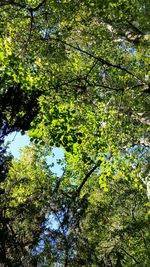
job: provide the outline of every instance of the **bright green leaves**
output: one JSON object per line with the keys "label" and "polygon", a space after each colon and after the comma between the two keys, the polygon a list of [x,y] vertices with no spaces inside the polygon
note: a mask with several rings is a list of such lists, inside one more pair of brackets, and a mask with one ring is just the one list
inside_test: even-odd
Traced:
{"label": "bright green leaves", "polygon": [[[20,264],[27,265],[32,257],[32,250],[38,241],[43,229],[42,225],[45,221],[45,217],[51,202],[52,193],[55,187],[55,179],[50,170],[43,153],[34,146],[30,146],[23,149],[20,159],[11,161],[8,172],[3,183],[1,183],[1,188],[5,191],[1,195],[1,210],[3,213],[3,222],[1,219],[1,232],[3,228],[4,246],[7,242],[5,249],[5,254],[9,262],[11,262],[11,266],[19,266]],[[2,257],[0,262],[6,262]],[[6,227],[4,232],[4,224]],[[17,244],[15,248],[14,244]]]}
{"label": "bright green leaves", "polygon": [[[126,106],[122,108],[118,105],[122,102],[122,104],[127,101],[125,95],[110,99],[108,103],[97,101],[93,106],[88,102],[75,97],[69,98],[66,96],[65,101],[59,96],[48,95],[45,97],[41,97],[40,102],[41,112],[32,125],[32,129],[30,133],[32,140],[47,147],[52,146],[60,146],[64,148],[66,152],[66,175],[63,180],[64,186],[79,185],[84,175],[88,172],[92,165],[97,163],[98,159],[102,161],[101,165],[97,175],[95,176],[100,185],[105,191],[109,190],[109,185],[112,180],[124,179],[127,180],[135,180],[135,187],[139,186],[137,181],[143,177],[138,178],[143,159],[137,156],[133,158],[129,152],[131,149],[137,151],[134,155],[141,155],[140,148],[132,148],[133,144],[139,143],[138,137],[144,132],[144,128],[138,129],[138,125],[134,124],[127,114],[129,112]],[[92,188],[93,178],[89,184]],[[70,169],[72,173],[70,178]],[[136,168],[137,163],[139,167]]]}
{"label": "bright green leaves", "polygon": [[[38,136],[37,134],[36,136],[36,129],[31,131],[31,136],[39,138],[45,140],[51,145],[62,146],[66,148],[66,150],[72,149],[72,145],[77,142],[79,143],[83,142],[81,140],[82,133],[80,130],[80,120],[79,116],[80,116],[79,110],[74,109],[78,107],[73,102],[71,99],[70,103],[64,103],[59,96],[56,100],[56,102],[52,100],[51,97],[49,98],[46,98],[41,101],[41,119],[42,119],[38,126],[39,132]],[[74,126],[76,122],[76,130]],[[50,139],[48,140],[47,136],[48,137],[49,135]],[[49,103],[50,98],[51,99],[51,103]],[[42,133],[43,130],[43,135]]]}
{"label": "bright green leaves", "polygon": [[[147,211],[146,192],[142,181],[146,181],[145,167],[147,163],[148,153],[141,143],[144,138],[148,141],[149,105],[149,20],[148,14],[149,1],[117,1],[36,1],[12,2],[1,6],[3,19],[1,54],[2,67],[1,98],[2,120],[8,123],[10,128],[24,131],[29,129],[31,138],[36,146],[25,149],[21,159],[12,161],[7,178],[4,182],[8,207],[7,214],[20,214],[17,218],[19,229],[24,233],[30,232],[29,222],[33,209],[34,229],[37,224],[37,210],[45,217],[50,211],[58,216],[61,223],[59,237],[54,233],[56,248],[51,248],[60,251],[57,246],[57,240],[61,240],[61,253],[56,260],[52,258],[52,266],[62,263],[64,255],[72,260],[79,254],[79,260],[83,258],[84,261],[74,261],[76,266],[81,262],[83,266],[112,265],[117,267],[118,253],[123,253],[122,266],[138,266],[134,259],[135,255],[140,263],[139,250],[143,253],[144,264],[149,266],[143,240],[136,232],[141,231],[140,225],[144,226],[143,219]],[[52,146],[61,147],[65,150],[65,165],[63,174],[60,180],[52,175],[46,162],[46,156],[50,153]],[[76,231],[74,226],[78,224],[82,231]],[[75,244],[69,242],[80,242],[79,246]],[[16,232],[16,222],[13,226]],[[133,256],[129,256],[131,249]],[[89,255],[93,254],[89,262]],[[26,265],[20,262],[19,266]]]}
{"label": "bright green leaves", "polygon": [[[134,188],[134,182],[130,181],[125,181],[124,179],[120,179],[113,182],[109,183],[109,192],[105,186],[104,190],[99,188],[95,182],[95,184],[89,198],[89,203],[85,219],[83,219],[80,225],[82,230],[80,231],[81,235],[86,236],[86,244],[90,245],[95,248],[95,252],[99,259],[105,259],[105,262],[107,262],[107,255],[111,255],[111,262],[116,263],[116,253],[121,250],[124,256],[124,260],[127,264],[127,266],[137,266],[133,263],[133,259],[126,254],[127,251],[130,255],[134,255],[135,260],[136,260],[142,264],[141,259],[145,259],[145,267],[149,261],[148,257],[148,253],[144,244],[146,239],[148,243],[148,235],[149,223],[147,218],[145,218],[145,214],[147,213],[148,209],[145,204],[147,202],[146,197],[143,193],[144,192]],[[86,251],[84,243],[81,252]],[[141,253],[139,256],[139,246]],[[99,251],[101,251],[101,255],[99,255]]]}
{"label": "bright green leaves", "polygon": [[50,198],[52,191],[52,185],[53,177],[43,156],[38,152],[36,148],[32,147],[26,147],[22,152],[20,160],[13,160],[11,166],[9,170],[8,177],[3,186],[4,186],[7,197],[10,198],[10,204],[9,202],[10,207],[16,207],[19,205],[24,203],[29,200],[33,202],[36,207],[40,205],[39,201],[44,203],[47,197]]}

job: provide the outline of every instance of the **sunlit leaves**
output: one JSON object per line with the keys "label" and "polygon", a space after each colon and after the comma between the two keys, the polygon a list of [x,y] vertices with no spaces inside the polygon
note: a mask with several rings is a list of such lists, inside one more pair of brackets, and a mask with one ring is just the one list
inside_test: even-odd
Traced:
{"label": "sunlit leaves", "polygon": [[[38,219],[37,209],[40,215],[40,227],[50,212],[59,219],[60,228],[53,232],[51,228],[46,230],[47,239],[52,245],[50,264],[62,263],[66,266],[81,266],[113,265],[119,266],[119,255],[124,255],[120,262],[126,266],[135,266],[140,260],[140,256],[145,258],[144,266],[149,265],[143,239],[137,235],[143,226],[146,240],[148,231],[144,227],[144,222],[147,226],[148,213],[147,197],[144,184],[148,180],[146,167],[148,160],[148,151],[140,141],[144,139],[148,140],[149,106],[149,21],[148,13],[149,1],[103,1],[46,1],[22,1],[1,1],[0,7],[2,12],[1,45],[1,95],[2,119],[4,123],[9,125],[10,131],[15,130],[29,131],[31,139],[35,146],[25,149],[20,160],[13,160],[10,166],[7,178],[3,185],[7,202],[6,214],[10,216],[19,215],[12,224],[16,233],[18,228],[22,238],[25,236],[33,245],[37,239],[33,241]],[[65,154],[65,163],[63,175],[60,179],[52,174],[46,162],[46,158],[53,146],[64,148]],[[29,227],[32,210],[34,224]],[[27,233],[28,228],[31,235],[31,241]],[[142,252],[138,255],[138,246]],[[53,257],[57,249],[57,258]],[[41,236],[39,230],[37,237]],[[46,259],[48,254],[45,249]]]}
{"label": "sunlit leaves", "polygon": [[53,177],[43,156],[33,147],[29,147],[22,150],[22,155],[20,160],[13,160],[8,174],[8,178],[3,186],[5,187],[6,193],[10,199],[10,206],[16,207],[20,204],[22,204],[28,200],[34,201],[36,206],[39,206],[40,197],[44,204],[44,198],[46,199],[48,193],[50,198],[52,187],[52,183]]}

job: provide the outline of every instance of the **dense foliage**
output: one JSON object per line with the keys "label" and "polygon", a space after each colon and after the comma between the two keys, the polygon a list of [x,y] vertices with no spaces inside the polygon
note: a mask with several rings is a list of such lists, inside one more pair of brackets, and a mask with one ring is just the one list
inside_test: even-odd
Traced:
{"label": "dense foliage", "polygon": [[[1,205],[0,212],[0,261],[1,266],[59,266],[126,267],[141,266],[146,267],[150,266],[149,205],[149,156],[150,94],[149,63],[150,25],[149,18],[150,4],[149,0],[127,0],[105,1],[95,0],[75,1],[65,0],[60,1],[44,0],[0,0],[1,21],[0,36],[1,34],[0,53],[1,64],[0,101],[0,151],[1,155],[0,168],[0,201]],[[31,142],[30,146],[23,149],[19,159],[13,159],[4,145],[5,136],[14,131],[28,132]],[[59,163],[62,168],[63,173],[61,177],[51,171],[47,158],[51,153],[53,147],[59,147],[64,150],[65,156]]]}

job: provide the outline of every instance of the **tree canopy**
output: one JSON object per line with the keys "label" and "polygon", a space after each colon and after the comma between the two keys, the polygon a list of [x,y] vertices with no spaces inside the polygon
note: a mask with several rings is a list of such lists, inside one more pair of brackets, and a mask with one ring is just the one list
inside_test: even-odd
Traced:
{"label": "tree canopy", "polygon": [[[149,205],[150,190],[149,185],[149,160],[150,94],[149,63],[150,25],[149,18],[150,4],[149,0],[124,0],[108,1],[92,0],[78,1],[62,0],[57,1],[45,0],[0,0],[1,22],[0,32],[1,39],[0,46],[1,71],[0,92],[0,151],[1,155],[0,168],[1,173],[0,186],[1,217],[0,222],[0,260],[1,266],[59,266],[126,267],[141,266],[146,267],[150,266]],[[24,148],[19,159],[15,159],[7,152],[7,148],[4,144],[5,136],[14,131],[28,133],[31,142],[29,146]],[[64,150],[65,156],[59,162],[63,172],[61,177],[53,173],[47,161],[47,157],[51,154],[53,147],[59,147]]]}

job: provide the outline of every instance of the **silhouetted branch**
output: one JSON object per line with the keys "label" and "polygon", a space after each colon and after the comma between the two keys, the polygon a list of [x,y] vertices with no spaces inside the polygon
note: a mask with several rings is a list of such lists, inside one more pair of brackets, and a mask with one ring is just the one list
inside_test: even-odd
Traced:
{"label": "silhouetted branch", "polygon": [[127,255],[134,260],[137,264],[142,264],[136,260],[132,255],[128,253],[125,249],[121,248],[122,251],[124,251],[126,255]]}
{"label": "silhouetted branch", "polygon": [[76,191],[76,196],[80,195],[80,193],[83,187],[84,186],[88,179],[91,175],[100,165],[101,161],[97,163],[86,175],[81,183]]}
{"label": "silhouetted branch", "polygon": [[[147,85],[148,84],[144,81],[143,81],[133,73],[127,69],[123,66],[122,66],[119,64],[115,64],[108,61],[104,59],[99,56],[96,56],[92,54],[85,50],[84,50],[78,46],[75,46],[66,42],[67,41],[63,41],[62,39],[50,37],[49,39],[48,37],[48,39],[63,43],[64,44],[69,47],[73,48],[75,50],[79,51],[84,54],[88,55],[89,57],[93,58],[98,61],[103,65],[107,65],[108,67],[112,67],[122,71],[128,74],[138,80],[143,82],[143,83]],[[47,40],[44,38],[42,38],[42,40]]]}

